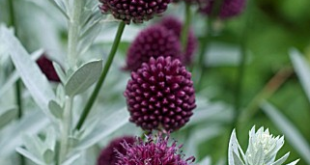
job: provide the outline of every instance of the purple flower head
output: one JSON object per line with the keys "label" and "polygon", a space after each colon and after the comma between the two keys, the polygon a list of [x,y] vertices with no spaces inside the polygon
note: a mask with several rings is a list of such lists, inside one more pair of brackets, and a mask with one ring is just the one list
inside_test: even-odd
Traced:
{"label": "purple flower head", "polygon": [[[197,42],[198,44],[197,38],[196,38],[192,29],[190,29],[188,33],[187,41],[187,45],[186,46],[185,51],[182,56],[182,63],[186,65],[191,63],[193,59],[194,53],[197,47]],[[170,16],[168,17],[166,17],[159,23],[163,26],[169,30],[170,30],[178,37],[179,41],[181,40],[181,36],[182,30],[183,25],[181,21],[174,17]]]}
{"label": "purple flower head", "polygon": [[60,82],[60,80],[57,74],[57,72],[56,72],[51,60],[46,56],[44,55],[42,55],[36,62],[43,73],[47,78],[48,80],[56,82]]}
{"label": "purple flower head", "polygon": [[163,56],[170,56],[173,58],[181,58],[181,46],[179,41],[177,37],[170,31],[163,27],[158,25],[154,25],[147,28],[140,32],[137,37],[133,42],[130,47],[127,54],[126,65],[125,69],[127,70],[136,71],[144,62],[148,62],[151,57],[158,58],[156,57]]}
{"label": "purple flower head", "polygon": [[143,21],[146,21],[152,18],[156,15],[163,13],[167,8],[167,7],[170,2],[170,0],[147,0],[149,1],[143,0],[99,0],[102,4],[100,5],[100,9],[103,13],[107,13],[109,12],[117,19],[123,20],[125,23],[130,24],[131,22],[136,23],[143,23]]}
{"label": "purple flower head", "polygon": [[193,86],[193,82],[191,79],[191,73],[186,70],[186,69],[178,59],[173,59],[170,57],[165,57],[161,56],[156,59],[152,57],[148,63],[143,63],[141,67],[136,71],[132,72],[131,78],[128,82],[126,90],[123,94],[126,98],[129,112],[131,116],[130,121],[141,127],[145,130],[151,130],[155,129],[167,131],[173,131],[178,129],[185,125],[189,120],[193,113],[193,109],[196,107],[195,100],[195,92]]}
{"label": "purple flower head", "polygon": [[169,146],[169,136],[164,137],[160,135],[155,138],[149,137],[145,143],[142,139],[137,140],[139,141],[133,145],[129,144],[123,143],[126,153],[119,153],[117,163],[114,165],[189,165],[196,161],[194,157],[187,158],[185,161],[183,158],[184,156],[180,154],[180,150],[181,146],[177,146],[177,144],[175,141]]}
{"label": "purple flower head", "polygon": [[[243,11],[246,1],[247,0],[223,0],[222,5],[219,12],[219,17],[223,19],[229,18],[235,16],[239,14]],[[215,0],[201,0],[201,3],[200,12],[204,14],[210,15],[212,12],[216,3],[215,4]]]}
{"label": "purple flower head", "polygon": [[126,154],[127,151],[126,150],[122,145],[122,143],[125,143],[129,145],[133,145],[134,144],[136,140],[135,137],[129,136],[125,136],[123,137],[117,138],[110,142],[110,143],[107,147],[102,150],[100,156],[99,156],[97,161],[97,165],[115,165],[115,164],[117,161],[117,157],[118,153],[122,154]]}

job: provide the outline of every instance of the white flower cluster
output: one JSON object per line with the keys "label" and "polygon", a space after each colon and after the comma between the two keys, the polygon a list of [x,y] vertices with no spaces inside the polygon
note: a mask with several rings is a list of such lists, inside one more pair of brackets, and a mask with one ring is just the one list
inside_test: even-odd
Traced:
{"label": "white flower cluster", "polygon": [[[263,126],[255,133],[255,125],[249,133],[249,144],[245,154],[240,146],[236,136],[235,129],[232,133],[229,144],[229,165],[281,165],[285,162],[289,155],[289,152],[277,160],[276,159],[277,154],[279,150],[280,150],[284,143],[284,136],[280,137],[280,136],[275,137],[269,133],[268,129],[264,130]],[[286,165],[293,165],[297,164],[298,160],[294,161]]]}

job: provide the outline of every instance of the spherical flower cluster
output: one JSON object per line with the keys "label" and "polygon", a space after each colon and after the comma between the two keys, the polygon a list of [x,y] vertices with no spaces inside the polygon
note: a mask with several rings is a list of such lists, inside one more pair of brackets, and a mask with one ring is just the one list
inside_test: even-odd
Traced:
{"label": "spherical flower cluster", "polygon": [[112,141],[108,146],[101,151],[100,156],[99,156],[97,161],[97,165],[115,165],[115,164],[117,161],[117,157],[118,153],[122,154],[126,154],[127,150],[123,147],[122,143],[126,143],[128,145],[132,145],[134,144],[136,140],[135,137],[129,136],[125,136],[123,137],[117,138]]}
{"label": "spherical flower cluster", "polygon": [[49,59],[44,55],[42,55],[36,62],[43,73],[44,73],[48,80],[56,82],[60,82],[60,80],[57,74],[57,72],[56,72],[51,60]]}
{"label": "spherical flower cluster", "polygon": [[[229,18],[235,16],[239,14],[243,11],[246,1],[244,0],[223,0],[222,5],[220,8],[219,15],[220,18],[224,19]],[[200,11],[201,13],[209,15],[215,10],[215,0],[201,0]]]}
{"label": "spherical flower cluster", "polygon": [[167,8],[167,7],[170,2],[170,0],[151,0],[147,1],[143,0],[101,0],[99,1],[103,4],[100,5],[100,10],[104,13],[112,12],[110,13],[117,19],[119,19],[123,21],[128,24],[131,22],[137,23],[141,23],[150,19],[154,17],[154,15],[160,14],[164,12]]}
{"label": "spherical flower cluster", "polygon": [[160,135],[157,139],[149,137],[148,138],[147,142],[143,142],[143,140],[139,138],[138,142],[132,145],[131,144],[123,143],[123,145],[126,151],[126,153],[119,153],[118,160],[116,164],[117,165],[189,165],[196,160],[195,159],[194,157],[187,158],[186,160],[183,160],[183,155],[180,154],[180,146],[177,146],[176,142],[173,142],[170,147],[169,143],[168,145],[169,136],[164,137]]}
{"label": "spherical flower cluster", "polygon": [[195,100],[195,94],[193,86],[193,82],[191,79],[191,73],[187,71],[185,67],[181,64],[180,60],[169,57],[163,57],[161,56],[156,59],[152,57],[148,63],[143,63],[141,67],[136,71],[132,72],[131,77],[127,85],[126,91],[124,92],[127,102],[129,111],[131,116],[130,121],[146,130],[151,130],[156,129],[168,131],[173,131],[178,129],[188,122],[193,113],[193,109],[196,107]]}
{"label": "spherical flower cluster", "polygon": [[138,69],[141,65],[144,62],[148,62],[151,57],[168,56],[175,58],[181,58],[181,46],[179,41],[177,37],[170,31],[163,27],[158,25],[154,25],[140,32],[138,36],[133,42],[130,47],[127,54],[126,65],[125,69],[128,70],[134,71]]}
{"label": "spherical flower cluster", "polygon": [[[197,47],[198,40],[197,40],[192,29],[191,28],[188,32],[187,40],[187,44],[184,50],[186,50],[185,51],[182,56],[182,63],[186,65],[191,63],[192,62],[194,53]],[[181,21],[174,17],[166,17],[159,23],[163,26],[169,30],[170,30],[177,36],[179,41],[181,40],[182,28],[183,26]]]}

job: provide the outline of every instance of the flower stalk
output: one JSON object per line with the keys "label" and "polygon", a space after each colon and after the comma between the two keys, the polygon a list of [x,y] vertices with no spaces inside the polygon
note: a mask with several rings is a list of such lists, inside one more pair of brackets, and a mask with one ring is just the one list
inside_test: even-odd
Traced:
{"label": "flower stalk", "polygon": [[125,28],[125,22],[121,21],[118,28],[112,47],[107,60],[105,64],[104,68],[101,74],[100,78],[97,83],[85,107],[83,110],[82,114],[75,129],[78,130],[80,130],[88,115],[98,95],[101,88],[105,81],[106,77],[108,73],[112,63],[115,55],[117,51],[119,43],[120,43],[123,32]]}
{"label": "flower stalk", "polygon": [[192,16],[191,8],[189,3],[185,2],[185,21],[184,25],[182,29],[181,36],[181,44],[184,52],[186,51],[188,39],[188,35],[191,22]]}

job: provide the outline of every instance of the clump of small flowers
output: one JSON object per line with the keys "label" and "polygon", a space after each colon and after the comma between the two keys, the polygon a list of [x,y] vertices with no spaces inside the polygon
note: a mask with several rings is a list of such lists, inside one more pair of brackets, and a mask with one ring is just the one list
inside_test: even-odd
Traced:
{"label": "clump of small flowers", "polygon": [[[289,155],[289,152],[282,157],[277,160],[276,159],[277,154],[279,150],[280,150],[284,143],[284,136],[280,137],[280,136],[275,137],[271,134],[270,134],[268,129],[264,130],[263,126],[255,133],[255,125],[249,133],[249,142],[248,147],[245,154],[242,150],[237,140],[235,131],[232,133],[229,145],[229,165],[241,164],[246,165],[254,165],[258,164],[271,165],[281,165],[285,162]],[[294,165],[297,164],[298,160],[290,163],[290,165]]]}
{"label": "clump of small flowers", "polygon": [[44,55],[42,55],[36,62],[43,73],[47,78],[48,80],[56,82],[60,82],[60,80],[59,76],[58,76],[56,71],[51,60],[46,56]]}
{"label": "clump of small flowers", "polygon": [[118,160],[115,165],[191,165],[195,160],[194,156],[183,160],[184,155],[181,154],[180,151],[181,146],[177,146],[177,144],[175,141],[169,146],[169,136],[164,136],[159,134],[158,136],[153,138],[152,136],[147,137],[147,141],[145,142],[139,137],[138,141],[134,144],[123,143],[123,147],[124,147],[127,153],[120,153],[119,151]]}
{"label": "clump of small flowers", "polygon": [[[246,0],[222,0],[218,15],[221,19],[224,19],[232,17],[240,14],[243,10],[245,6]],[[199,11],[204,14],[211,15],[212,13],[213,12],[217,12],[212,10],[216,10],[216,0],[200,0],[200,7]]]}
{"label": "clump of small flowers", "polygon": [[[187,44],[184,49],[185,50],[183,54],[182,52],[182,60],[183,64],[187,65],[191,63],[192,62],[195,51],[196,50],[198,41],[192,29],[191,28],[188,32],[187,39]],[[169,30],[170,30],[177,36],[179,41],[181,40],[182,31],[183,25],[181,21],[174,17],[170,16],[163,18],[160,24]]]}
{"label": "clump of small flowers", "polygon": [[151,57],[158,58],[156,57],[162,56],[176,58],[181,59],[181,45],[177,36],[175,36],[173,32],[160,25],[153,25],[141,31],[133,42],[129,48],[127,55],[125,70],[129,70],[134,71],[141,67],[142,63],[148,62]]}
{"label": "clump of small flowers", "polygon": [[148,63],[143,63],[141,67],[136,71],[132,72],[131,78],[128,82],[126,90],[123,94],[126,98],[129,112],[131,116],[130,121],[141,127],[145,130],[151,130],[155,129],[169,131],[173,131],[178,129],[185,125],[193,114],[192,110],[196,107],[195,100],[195,91],[193,87],[193,82],[191,79],[191,73],[186,70],[186,69],[178,59],[173,59],[170,57],[165,57],[161,56],[157,58],[151,58]]}
{"label": "clump of small flowers", "polygon": [[127,151],[126,150],[123,146],[122,144],[125,143],[128,145],[132,145],[135,143],[136,139],[135,137],[129,136],[123,136],[125,137],[120,137],[115,139],[110,142],[108,146],[103,149],[100,154],[97,161],[97,165],[115,165],[115,164],[117,161],[117,155],[120,154],[126,154]]}
{"label": "clump of small flowers", "polygon": [[146,21],[152,18],[156,15],[163,13],[167,9],[168,5],[170,2],[170,0],[152,0],[148,1],[142,0],[101,0],[99,1],[103,4],[100,5],[100,10],[104,13],[110,13],[117,19],[119,19],[123,21],[128,24],[132,23],[130,22],[137,23],[143,23],[143,21]]}

